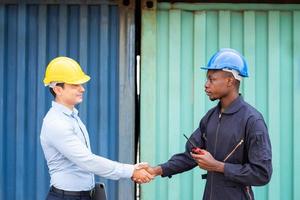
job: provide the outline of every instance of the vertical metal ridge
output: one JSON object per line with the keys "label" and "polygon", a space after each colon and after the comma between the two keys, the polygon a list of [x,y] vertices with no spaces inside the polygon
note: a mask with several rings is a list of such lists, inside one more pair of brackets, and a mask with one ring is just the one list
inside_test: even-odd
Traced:
{"label": "vertical metal ridge", "polygon": [[219,26],[218,30],[219,36],[219,48],[226,48],[230,47],[231,38],[230,37],[231,34],[230,33],[231,29],[228,27],[231,27],[231,19],[230,21],[231,12],[227,10],[228,11],[219,11],[218,26]]}
{"label": "vertical metal ridge", "polygon": [[[109,132],[108,125],[108,121],[105,119],[108,119],[108,92],[108,55],[107,51],[109,47],[108,44],[108,16],[107,16],[109,11],[107,5],[101,5],[100,10],[100,27],[101,33],[100,31],[99,50],[99,62],[100,68],[98,77],[99,76],[100,77],[99,81],[100,89],[100,116],[99,120],[100,124],[98,132],[101,136],[101,140],[108,141],[108,136]],[[105,143],[102,143],[99,147],[100,153],[105,157],[109,156],[108,155],[108,148],[107,150],[108,145],[106,141]]]}
{"label": "vertical metal ridge", "polygon": [[255,12],[253,11],[245,11],[244,14],[244,33],[243,31],[244,37],[244,55],[248,63],[249,75],[252,78],[246,78],[243,80],[244,84],[244,96],[252,106],[256,104],[255,99],[255,84],[256,76],[255,65],[256,67],[255,59],[256,61],[255,52],[255,42],[256,38],[255,31],[256,31],[255,26]]}
{"label": "vertical metal ridge", "polygon": [[[36,163],[36,153],[38,146],[36,146],[36,138],[39,138],[39,130],[36,130],[37,124],[40,119],[37,119],[37,103],[39,100],[37,97],[37,78],[38,80],[37,73],[38,67],[37,63],[38,57],[37,59],[38,48],[37,50],[38,42],[38,5],[27,5],[27,26],[26,30],[27,34],[26,39],[26,77],[25,91],[30,91],[30,95],[25,95],[26,102],[25,103],[25,117],[26,121],[25,138],[25,159],[26,167],[25,171],[31,170],[31,171],[35,172],[37,168]],[[27,199],[35,199],[36,193],[36,185],[36,173],[26,173],[23,177],[26,181],[24,188],[24,196]],[[38,83],[42,85],[42,80]]]}
{"label": "vertical metal ridge", "polygon": [[[243,29],[244,21],[244,12],[242,11],[239,12],[235,11],[231,11],[231,18],[230,16],[231,23],[229,29],[230,27],[230,39],[231,37],[230,44],[230,48],[231,48],[235,49],[243,54],[244,54],[244,33],[243,35],[244,27]],[[244,94],[244,88],[245,78],[240,84],[240,93],[243,94]]]}
{"label": "vertical metal ridge", "polygon": [[[122,74],[120,70],[121,67],[119,61],[115,55],[119,55],[121,57],[119,50],[120,49],[120,38],[118,33],[122,31],[119,27],[122,25],[118,22],[119,17],[122,18],[120,12],[118,17],[119,7],[113,7],[109,9],[109,18],[108,22],[110,28],[108,34],[108,38],[110,45],[108,49],[109,53],[108,61],[109,63],[108,67],[112,70],[109,77],[110,82],[109,89],[112,90],[118,88],[118,92],[112,93],[108,98],[108,102],[110,102],[110,113],[116,113],[116,115],[110,114],[108,119],[109,125],[109,133],[113,133],[120,131],[118,137],[114,137],[110,134],[108,136],[109,140],[109,145],[112,146],[116,143],[120,145],[116,148],[112,149],[109,153],[116,156],[121,162],[124,157],[123,155],[118,155],[118,151],[122,148],[120,146],[125,147],[120,143],[124,139],[120,137],[124,132],[128,133],[120,126],[120,122],[115,123],[119,116],[125,112],[121,111],[124,106],[120,107],[119,102],[113,100],[118,99],[120,102],[121,94],[121,89],[119,86],[120,81],[118,76]],[[111,69],[111,66],[119,66],[114,69]],[[113,36],[119,39],[119,40],[113,40]],[[119,47],[117,48],[111,48],[113,47]]]}
{"label": "vertical metal ridge", "polygon": [[[37,65],[38,63],[37,70],[37,98],[39,99],[37,102],[37,116],[38,122],[36,125],[36,132],[40,133],[42,123],[46,109],[46,90],[49,88],[45,88],[43,84],[44,73],[46,68],[46,46],[48,34],[47,33],[47,14],[48,14],[46,5],[40,5],[38,12],[38,46]],[[39,133],[36,139],[36,146],[38,147],[36,153],[36,167],[37,165],[36,172],[36,199],[43,199],[46,197],[42,196],[47,192],[48,184],[44,181],[48,175],[48,173],[45,168],[45,161],[43,153],[40,144]]]}
{"label": "vertical metal ridge", "polygon": [[[45,45],[47,46],[46,51],[46,63],[50,62],[53,58],[57,57],[57,55],[59,51],[59,25],[57,22],[59,19],[59,5],[45,5],[47,10],[47,14],[45,19],[47,36]],[[70,42],[78,34],[77,31],[73,31],[72,34],[68,33],[67,40],[68,47],[67,52],[68,56],[74,57],[77,58],[73,54],[72,50],[75,49],[72,45],[74,43]],[[68,16],[69,22],[67,26],[67,29],[71,29],[74,25],[75,17],[71,17],[72,13],[73,15],[74,13],[71,8],[75,6],[69,6]],[[46,104],[47,106],[51,98],[47,98],[46,100]]]}
{"label": "vertical metal ridge", "polygon": [[[219,42],[220,44],[219,37],[219,11],[217,10],[214,10],[210,11],[206,11],[206,39],[205,44],[206,50],[205,48],[207,59],[207,63],[210,56],[212,56],[219,48]],[[215,102],[210,101],[206,96],[205,101],[205,111],[209,110],[211,108],[215,105]],[[205,70],[204,73],[206,73]]]}
{"label": "vertical metal ridge", "polygon": [[[108,62],[110,67],[108,68],[109,74],[109,91],[116,91],[110,93],[108,101],[110,107],[110,111],[108,121],[109,130],[108,139],[108,147],[114,146],[116,144],[118,145],[114,148],[110,148],[109,154],[113,159],[117,159],[121,162],[129,163],[133,163],[128,155],[132,155],[134,153],[135,149],[134,145],[129,145],[124,144],[124,138],[130,137],[134,137],[133,130],[129,131],[125,127],[120,125],[120,116],[125,113],[129,116],[134,114],[129,106],[125,108],[129,110],[124,111],[119,104],[119,102],[123,102],[124,98],[122,98],[120,86],[120,80],[119,76],[122,73],[120,69],[121,67],[119,61],[121,56],[120,51],[121,47],[119,45],[120,35],[123,31],[120,27],[119,19],[123,18],[122,17],[121,12],[121,8],[114,6],[109,8],[108,16],[110,21],[108,21],[110,28],[108,34],[108,38],[110,42],[109,49],[108,47],[109,55]],[[112,193],[111,198],[117,199],[122,196],[128,196],[128,198],[133,198],[134,193],[132,187],[133,189],[133,183],[123,180],[123,183],[111,182]],[[122,121],[125,125],[132,126],[132,125],[129,119],[126,125],[126,119]],[[129,40],[127,44],[131,44],[132,39],[130,35],[127,39]],[[126,58],[130,59],[128,53]],[[115,133],[115,137],[110,133]],[[118,153],[122,149],[122,154]],[[127,188],[127,187],[131,187],[131,190]],[[131,149],[129,151],[128,145]],[[114,115],[111,113],[115,113]],[[129,135],[125,135],[125,133]]]}
{"label": "vertical metal ridge", "polygon": [[[194,31],[193,33],[194,25],[194,13],[183,11],[181,13],[181,28],[180,26],[181,31],[180,50],[180,61],[181,59],[180,66],[180,103],[179,112],[180,124],[179,135],[177,136],[179,140],[179,146],[176,152],[181,152],[184,148],[186,143],[186,139],[181,135],[184,133],[192,133],[194,129],[193,128],[193,112],[194,107],[193,100],[194,100],[193,93],[193,87],[194,79],[193,81],[194,71],[193,65],[194,55]],[[191,182],[192,177],[192,173],[184,173],[179,176],[179,189],[186,191],[186,195],[179,191],[179,199],[191,199],[192,197],[193,188],[189,185],[183,183],[187,182]]]}
{"label": "vertical metal ridge", "polygon": [[100,6],[89,6],[89,15],[88,33],[90,37],[88,40],[88,66],[86,66],[86,73],[90,74],[91,79],[86,86],[86,90],[91,91],[86,93],[86,98],[87,96],[89,106],[87,109],[87,120],[86,125],[90,128],[89,132],[90,138],[94,137],[96,139],[90,141],[91,145],[93,151],[99,152],[97,144],[99,140],[99,135],[98,131],[99,123],[99,117],[97,112],[101,111],[99,109],[99,104],[98,100],[100,96],[99,95],[99,80],[98,76],[100,68],[99,61],[99,56],[98,52],[100,51],[99,46],[99,37],[100,31],[99,22],[99,18]]}
{"label": "vertical metal ridge", "polygon": [[293,186],[291,181],[293,177],[292,170],[288,170],[292,164],[292,148],[284,148],[287,147],[292,147],[292,141],[293,134],[292,125],[293,127],[291,113],[293,113],[292,103],[293,89],[293,70],[292,57],[293,53],[292,20],[292,12],[288,11],[283,11],[285,12],[280,12],[280,31],[279,29],[280,39],[279,45],[280,53],[280,77],[277,81],[279,82],[280,86],[279,90],[280,102],[279,107],[280,105],[280,131],[280,172],[281,194],[280,199],[293,199],[292,190]]}
{"label": "vertical metal ridge", "polygon": [[231,11],[230,14],[230,47],[239,51],[242,53],[244,53],[244,24],[245,12],[243,11],[238,12],[236,11]]}
{"label": "vertical metal ridge", "polygon": [[[157,21],[156,10],[144,9],[142,11],[143,18],[142,16],[141,45],[141,49],[144,49],[141,53],[141,100],[143,103],[141,106],[141,124],[140,124],[142,133],[140,143],[141,141],[141,160],[150,161],[156,161],[156,155],[155,142],[157,138],[156,131],[156,107],[157,93],[155,84],[157,80],[157,70],[156,66],[157,60],[156,56],[157,50],[157,43],[156,45],[157,37]],[[144,185],[141,191],[142,199],[157,199],[155,192],[155,184]]]}
{"label": "vertical metal ridge", "polygon": [[[88,50],[88,39],[87,41],[88,35],[88,6],[86,5],[80,5],[79,14],[79,61],[82,68],[85,73],[87,73],[88,63],[88,56],[87,58]],[[80,105],[79,109],[80,115],[81,120],[86,124],[87,120],[87,101],[84,100]],[[84,84],[85,90],[84,98],[85,100],[88,95],[88,91]]]}
{"label": "vertical metal ridge", "polygon": [[[168,113],[169,109],[168,98],[168,93],[167,93],[169,86],[169,59],[167,59],[169,54],[169,37],[168,39],[169,33],[169,12],[165,11],[161,11],[157,13],[157,16],[164,16],[162,17],[158,17],[157,26],[157,34],[159,34],[156,41],[157,47],[157,65],[156,67],[158,72],[157,75],[156,85],[158,85],[161,87],[157,87],[157,102],[161,102],[156,105],[156,116],[160,116],[161,120],[157,120],[156,131],[155,133],[158,139],[155,145],[157,152],[160,152],[156,158],[157,163],[163,162],[166,157],[168,157],[168,145],[164,145],[169,143],[168,134],[162,134],[168,132],[168,125],[169,117]],[[164,181],[158,179],[156,182],[156,190],[163,190],[167,191],[168,187],[168,183]],[[163,193],[162,199],[167,199],[167,193]],[[160,34],[164,32],[166,34]]]}
{"label": "vertical metal ridge", "polygon": [[[6,75],[11,78],[7,79],[6,80],[5,84],[7,88],[5,97],[6,105],[4,111],[6,113],[8,113],[5,119],[5,132],[11,134],[5,134],[3,139],[7,142],[4,144],[5,148],[5,161],[4,165],[6,169],[4,173],[5,190],[6,198],[9,199],[14,199],[16,196],[13,189],[16,185],[15,186],[15,181],[10,177],[16,177],[16,149],[14,145],[8,145],[16,143],[16,123],[15,123],[17,116],[16,106],[17,99],[15,98],[17,94],[16,88],[17,84],[17,78],[15,73],[17,70],[17,61],[13,55],[16,55],[17,47],[17,43],[18,13],[18,7],[15,5],[8,5],[7,8],[7,30],[6,34],[7,38],[7,48]],[[8,44],[9,40],[9,46]]]}
{"label": "vertical metal ridge", "polygon": [[[135,131],[134,123],[135,119],[135,113],[130,113],[129,110],[135,110],[135,67],[135,39],[134,41],[135,33],[135,21],[134,8],[131,3],[131,5],[125,7],[121,6],[118,7],[120,14],[120,20],[119,24],[120,30],[119,43],[119,54],[120,56],[118,72],[119,88],[119,99],[116,103],[120,110],[118,118],[119,123],[117,124],[122,132],[119,132],[119,143],[118,154],[121,162],[131,163],[135,162],[134,151],[130,152],[125,155],[125,148],[131,147],[136,150],[134,133]],[[123,194],[128,194],[125,199],[133,199],[135,195],[134,194],[134,184],[130,182],[120,181],[118,185],[119,186],[118,190],[118,199],[125,195]]]}
{"label": "vertical metal ridge", "polygon": [[273,146],[278,147],[273,150],[273,176],[272,181],[269,185],[270,189],[269,198],[273,200],[280,199],[281,194],[279,193],[282,191],[275,188],[280,188],[280,155],[281,157],[280,141],[280,95],[277,90],[274,90],[274,88],[280,88],[280,50],[279,46],[280,38],[280,13],[277,11],[269,11],[268,16],[268,67],[268,103],[269,101],[268,110],[268,119],[269,131],[272,135],[271,140]]}
{"label": "vertical metal ridge", "polygon": [[[180,123],[180,105],[181,101],[180,94],[180,88],[181,80],[180,76],[181,54],[181,10],[171,10],[169,13],[169,73],[169,77],[168,100],[169,104],[168,141],[169,141],[168,146],[169,155],[171,155],[178,151],[180,144],[180,132],[181,128]],[[180,184],[179,177],[177,177],[168,183],[168,199],[177,199],[180,195],[180,190],[179,192]]]}
{"label": "vertical metal ridge", "polygon": [[300,32],[300,28],[299,24],[300,18],[300,11],[293,11],[293,67],[293,100],[292,98],[293,104],[293,163],[292,167],[293,173],[293,198],[296,200],[296,199],[300,199],[300,192],[299,188],[300,178],[300,171],[299,173],[300,166],[300,162],[299,158],[300,152],[300,144],[299,146],[300,136],[299,134],[300,130],[299,126],[300,118],[300,104],[299,106],[300,98],[300,54],[299,56],[300,48],[300,37],[299,39]]}
{"label": "vertical metal ridge", "polygon": [[[109,58],[108,62],[112,67],[108,69],[110,74],[109,79],[109,86],[112,91],[116,89],[117,91],[110,94],[109,99],[109,104],[111,108],[111,113],[116,113],[116,115],[109,114],[109,120],[108,120],[111,133],[115,133],[119,132],[118,137],[114,137],[110,134],[108,135],[109,139],[109,147],[118,142],[119,148],[115,148],[110,151],[110,155],[115,155],[119,159],[127,158],[127,154],[126,156],[119,155],[118,157],[118,152],[120,148],[125,146],[120,142],[122,141],[123,131],[126,132],[117,122],[117,124],[114,122],[118,121],[119,115],[117,111],[119,110],[119,114],[124,112],[119,105],[118,98],[122,101],[120,98],[119,77],[120,72],[119,69],[120,68],[119,63],[119,59],[114,56],[117,52],[118,54],[120,36],[119,35],[119,30],[121,33],[121,29],[119,29],[119,18],[118,14],[119,10],[117,6],[109,9],[109,24],[110,28],[108,37],[110,42],[109,51]],[[116,36],[117,39],[113,39],[113,36]],[[122,132],[119,130],[123,130]]]}
{"label": "vertical metal ridge", "polygon": [[[17,53],[17,84],[16,89],[17,95],[16,106],[16,134],[15,132],[16,140],[16,177],[24,177],[26,168],[24,155],[25,153],[25,140],[24,138],[26,133],[25,124],[26,123],[25,118],[25,86],[28,78],[26,78],[26,59],[25,61],[26,55],[25,56],[26,48],[26,5],[21,3],[18,7],[18,11],[17,34],[17,46],[18,44]],[[26,180],[22,179],[17,181],[15,186],[16,190],[16,197],[21,197],[22,200],[24,196],[24,189],[25,181]]]}
{"label": "vertical metal ridge", "polygon": [[[110,134],[108,123],[108,117],[109,113],[108,106],[108,78],[108,47],[109,49],[108,42],[108,17],[109,9],[107,5],[101,5],[99,12],[99,24],[100,28],[99,43],[99,50],[98,55],[99,69],[98,73],[99,81],[98,79],[99,89],[99,110],[100,110],[98,123],[99,123],[97,132],[99,140],[106,141],[98,145],[98,151],[100,155],[105,157],[109,157],[108,150],[108,145],[109,139],[108,134]],[[108,184],[108,180],[103,180],[104,184]]]}
{"label": "vertical metal ridge", "polygon": [[66,56],[67,54],[67,36],[68,18],[68,12],[67,5],[62,4],[62,5],[59,6],[59,34],[58,43],[59,53],[57,53],[61,56]]}
{"label": "vertical metal ridge", "polygon": [[194,90],[194,114],[193,118],[194,124],[194,129],[198,128],[199,124],[199,118],[204,114],[205,106],[203,103],[205,101],[206,95],[199,91],[203,91],[204,86],[206,78],[205,72],[199,68],[206,65],[206,14],[205,10],[200,12],[196,12],[195,14],[194,21],[194,56],[193,55],[194,61],[193,60],[194,70],[194,74],[193,78],[194,82],[193,86]]}
{"label": "vertical metal ridge", "polygon": [[[4,31],[0,31],[0,111],[0,161],[0,174],[4,174],[4,124],[4,74],[4,69],[5,65],[4,63],[5,53],[4,48],[5,50],[5,35]],[[5,19],[6,21],[5,14],[5,7],[4,5],[0,5],[0,30],[5,30]],[[4,191],[4,176],[0,175],[0,199],[4,199],[4,195],[3,197]]]}
{"label": "vertical metal ridge", "polygon": [[[67,52],[68,56],[78,61],[79,59],[79,55],[80,35],[80,6],[82,5],[69,5],[68,8],[68,15],[67,38],[67,48],[68,48]],[[53,10],[51,14],[52,16],[57,13],[57,8]],[[56,35],[51,39],[57,41],[58,41],[55,37]],[[54,24],[54,27],[58,29],[57,24]],[[50,47],[53,46],[53,48],[57,47],[55,46],[57,45],[50,45]],[[59,30],[54,30],[52,31],[57,31],[59,34]],[[57,54],[56,51],[55,54]]]}
{"label": "vertical metal ridge", "polygon": [[[205,71],[199,68],[206,65],[206,44],[207,30],[206,17],[207,19],[206,11],[199,11],[195,13],[194,26],[194,81],[193,85],[194,89],[194,110],[193,117],[194,125],[193,127],[195,131],[199,125],[199,120],[205,113],[205,106],[206,96],[204,92],[200,92],[204,90],[204,86],[206,81],[206,75]],[[199,178],[202,172],[203,174],[205,170],[193,170],[193,176],[192,180],[193,190],[193,199],[198,199],[204,191],[204,186],[202,183],[199,187]]]}

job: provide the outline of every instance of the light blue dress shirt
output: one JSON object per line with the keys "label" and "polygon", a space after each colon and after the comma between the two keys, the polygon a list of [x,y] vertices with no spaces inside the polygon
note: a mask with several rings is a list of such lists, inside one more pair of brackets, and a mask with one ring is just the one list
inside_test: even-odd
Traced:
{"label": "light blue dress shirt", "polygon": [[52,106],[44,118],[40,137],[41,143],[48,167],[51,179],[50,185],[63,190],[74,191],[84,191],[92,189],[95,185],[94,178],[94,174],[98,175],[105,178],[116,180],[122,178],[129,178],[132,176],[134,169],[134,165],[124,164],[107,159],[96,155],[91,152],[89,136],[85,126],[78,116],[78,112],[74,107],[73,111],[59,103],[52,102]]}

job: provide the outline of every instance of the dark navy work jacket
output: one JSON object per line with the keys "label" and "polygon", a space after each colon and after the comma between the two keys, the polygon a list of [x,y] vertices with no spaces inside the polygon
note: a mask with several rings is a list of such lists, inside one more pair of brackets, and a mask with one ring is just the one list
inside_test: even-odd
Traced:
{"label": "dark navy work jacket", "polygon": [[[238,200],[249,199],[253,200],[254,198],[251,186],[259,186],[267,184],[270,180],[272,172],[272,166],[271,159],[272,157],[270,141],[267,128],[262,115],[254,108],[246,103],[240,95],[222,114],[220,108],[220,103],[215,107],[208,111],[201,121],[199,126],[193,133],[190,138],[197,146],[207,150],[217,160],[225,162],[224,173],[208,172],[207,179],[203,199],[208,200]],[[159,165],[162,167],[163,177],[174,175],[191,169],[197,166],[197,164],[190,155],[191,149],[191,145],[186,142],[186,151],[172,156],[166,163]]]}

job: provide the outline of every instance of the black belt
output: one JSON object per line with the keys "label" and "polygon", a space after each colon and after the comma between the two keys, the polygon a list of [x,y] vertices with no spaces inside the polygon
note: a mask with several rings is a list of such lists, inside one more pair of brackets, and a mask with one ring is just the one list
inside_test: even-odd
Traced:
{"label": "black belt", "polygon": [[63,190],[56,188],[53,186],[51,186],[50,191],[54,192],[55,193],[63,195],[78,196],[87,196],[92,197],[93,193],[94,193],[94,189],[87,191],[69,191]]}

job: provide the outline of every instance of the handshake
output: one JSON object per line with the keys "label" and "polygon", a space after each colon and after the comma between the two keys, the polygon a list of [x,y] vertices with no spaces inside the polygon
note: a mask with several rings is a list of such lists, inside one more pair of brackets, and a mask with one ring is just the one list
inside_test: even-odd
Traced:
{"label": "handshake", "polygon": [[[214,158],[208,151],[202,149],[201,152],[197,153],[190,152],[191,156],[198,165],[201,168],[207,171],[218,172],[220,173],[224,173],[224,162],[219,161],[215,159]],[[153,180],[156,176],[164,174],[163,173],[161,166],[152,167],[146,163],[139,163],[133,166],[135,167],[133,174],[131,178],[134,181],[139,184],[146,183],[151,182],[149,181]]]}
{"label": "handshake", "polygon": [[133,174],[131,178],[134,182],[139,183],[137,184],[147,183],[154,179],[156,176],[161,175],[162,175],[162,170],[160,166],[155,167],[151,167],[148,163],[142,163],[144,162],[133,165],[135,168]]}

